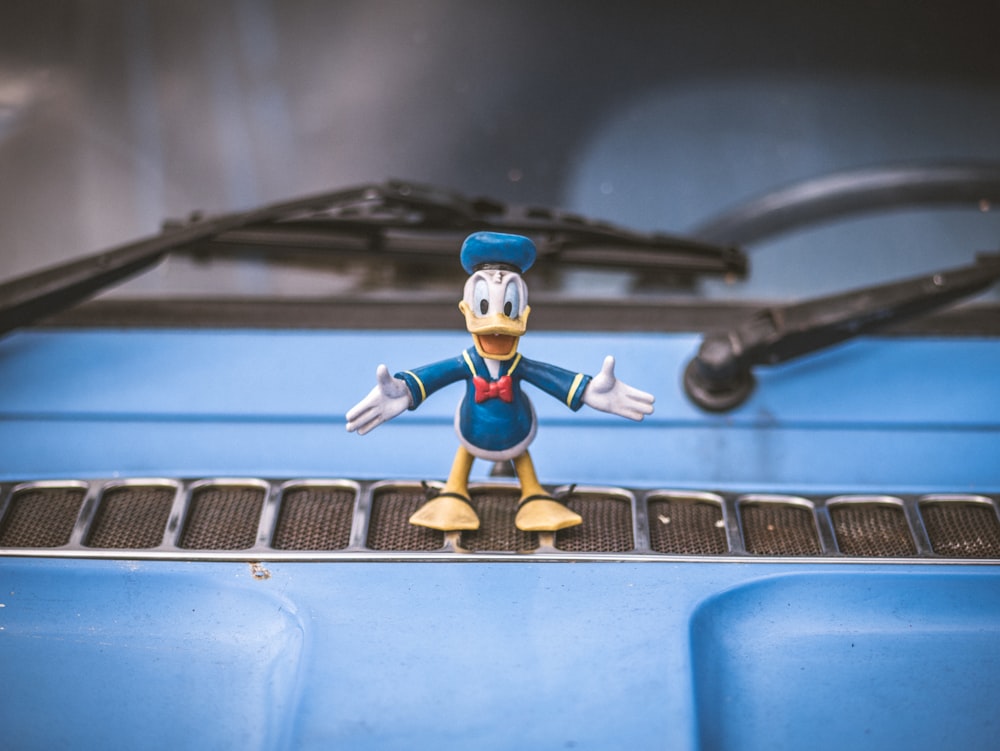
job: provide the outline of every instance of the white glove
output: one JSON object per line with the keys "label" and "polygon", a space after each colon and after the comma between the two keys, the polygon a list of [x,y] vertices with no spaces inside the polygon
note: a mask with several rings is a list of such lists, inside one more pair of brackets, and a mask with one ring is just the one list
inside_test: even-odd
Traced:
{"label": "white glove", "polygon": [[350,432],[356,431],[362,436],[379,425],[399,415],[411,406],[410,392],[405,382],[390,375],[386,365],[380,364],[376,372],[377,384],[366,397],[348,411],[346,415],[346,429]]}
{"label": "white glove", "polygon": [[600,373],[591,380],[584,391],[582,399],[583,403],[597,410],[610,413],[640,422],[644,416],[652,413],[654,397],[650,394],[630,386],[616,379],[614,372],[614,356],[607,356],[604,361]]}

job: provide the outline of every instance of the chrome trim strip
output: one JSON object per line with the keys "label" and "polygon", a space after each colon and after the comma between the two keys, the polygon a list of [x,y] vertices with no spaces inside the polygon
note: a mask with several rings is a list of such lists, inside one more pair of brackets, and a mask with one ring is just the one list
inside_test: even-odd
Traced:
{"label": "chrome trim strip", "polygon": [[920,504],[918,500],[911,498],[903,502],[904,513],[916,547],[917,557],[936,557],[923,516],[920,511]]}
{"label": "chrome trim strip", "polygon": [[956,493],[952,494],[930,494],[919,497],[919,504],[950,503],[959,503],[989,505],[994,505],[991,499],[985,496],[976,494],[965,494]]}
{"label": "chrome trim strip", "polygon": [[814,507],[814,519],[818,533],[818,537],[821,549],[824,555],[832,555],[837,556],[842,555],[836,535],[829,507],[826,503],[817,503]]}
{"label": "chrome trim strip", "polygon": [[100,498],[104,492],[104,488],[99,482],[90,482],[82,503],[75,523],[66,547],[77,548],[82,546],[88,535],[99,507]]}
{"label": "chrome trim strip", "polygon": [[632,500],[633,543],[636,550],[652,550],[651,539],[648,505],[650,496],[649,492],[633,493]]}
{"label": "chrome trim strip", "polygon": [[368,562],[432,562],[465,563],[481,562],[502,563],[546,562],[639,562],[771,564],[840,564],[997,566],[1000,560],[935,557],[910,557],[906,558],[829,556],[776,556],[727,554],[715,556],[663,554],[652,552],[612,553],[545,552],[541,550],[535,552],[487,553],[453,551],[446,546],[432,551],[288,551],[268,550],[262,555],[253,550],[229,551],[206,551],[179,549],[175,551],[143,550],[113,550],[54,548],[0,548],[0,558],[102,559],[107,560],[271,563]]}
{"label": "chrome trim strip", "polygon": [[722,506],[722,510],[729,550],[732,554],[749,555],[747,548],[736,496],[725,496]]}
{"label": "chrome trim strip", "polygon": [[175,497],[168,518],[161,544],[158,549],[164,550],[177,549],[183,529],[183,523],[187,513],[188,494],[186,482],[175,482]]}
{"label": "chrome trim strip", "polygon": [[[0,525],[5,517],[13,496],[13,485],[6,483],[0,483]],[[0,528],[2,531],[2,525]]]}
{"label": "chrome trim strip", "polygon": [[276,483],[269,483],[261,508],[258,520],[256,539],[254,549],[260,549],[265,550],[271,547],[280,509],[284,485]]}
{"label": "chrome trim strip", "polygon": [[58,489],[63,488],[88,489],[92,482],[105,482],[101,480],[94,480],[90,481],[82,480],[56,480],[44,480],[16,482],[10,487],[11,495],[15,495],[20,492],[28,490],[39,489]]}
{"label": "chrome trim strip", "polygon": [[372,510],[375,483],[364,483],[363,485],[359,485],[355,500],[355,508],[349,540],[348,550],[354,551],[365,549],[368,536]]}
{"label": "chrome trim strip", "polygon": [[774,504],[797,506],[813,511],[816,507],[816,503],[802,496],[764,493],[752,493],[748,494],[739,495],[736,500],[739,505]]}

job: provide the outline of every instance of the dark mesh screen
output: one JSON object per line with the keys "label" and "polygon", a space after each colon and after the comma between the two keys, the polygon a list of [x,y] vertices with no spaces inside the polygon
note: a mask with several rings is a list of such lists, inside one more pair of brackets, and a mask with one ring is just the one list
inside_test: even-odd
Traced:
{"label": "dark mesh screen", "polygon": [[0,547],[27,547],[48,548],[59,547],[68,543],[86,492],[81,488],[35,488],[20,491],[14,494],[7,512],[0,526]]}
{"label": "dark mesh screen", "polygon": [[958,558],[1000,558],[1000,524],[992,507],[976,503],[944,502],[922,504],[921,511],[934,552],[940,555]]}
{"label": "dark mesh screen", "polygon": [[537,533],[524,532],[516,528],[515,520],[520,491],[516,488],[486,488],[472,490],[472,501],[481,523],[479,530],[463,532],[461,538],[463,547],[471,551],[506,552],[531,551],[538,547]]}
{"label": "dark mesh screen", "polygon": [[161,544],[175,495],[175,489],[159,486],[129,486],[110,489],[104,493],[92,525],[86,544],[91,547],[110,549],[139,549],[152,548]]}
{"label": "dark mesh screen", "polygon": [[355,492],[349,488],[309,486],[289,489],[284,493],[273,540],[273,548],[285,550],[334,550],[346,548],[349,544],[354,508]]}
{"label": "dark mesh screen", "polygon": [[694,499],[674,498],[658,498],[649,500],[648,507],[649,531],[651,548],[658,553],[693,555],[717,555],[726,553],[728,549],[721,507],[717,504]]}
{"label": "dark mesh screen", "polygon": [[867,503],[831,504],[830,513],[840,551],[846,555],[868,557],[904,557],[916,555],[916,549],[902,508],[894,505]]}
{"label": "dark mesh screen", "polygon": [[197,489],[192,495],[184,530],[179,544],[181,548],[199,550],[240,550],[252,547],[256,541],[258,523],[265,491],[256,487],[223,486],[219,485]]}
{"label": "dark mesh screen", "polygon": [[812,512],[808,509],[796,505],[779,503],[753,503],[741,504],[740,510],[746,548],[748,552],[761,555],[793,556],[819,555],[821,550]]}
{"label": "dark mesh screen", "polygon": [[627,552],[634,548],[632,525],[631,505],[628,499],[613,495],[573,493],[566,496],[562,499],[566,506],[582,516],[584,522],[580,525],[556,532],[555,545],[559,550],[577,552]]}
{"label": "dark mesh screen", "polygon": [[407,519],[426,501],[426,495],[422,488],[386,488],[376,492],[373,502],[368,534],[368,547],[377,550],[408,551],[428,551],[441,549],[444,544],[444,534],[439,531],[411,525]]}

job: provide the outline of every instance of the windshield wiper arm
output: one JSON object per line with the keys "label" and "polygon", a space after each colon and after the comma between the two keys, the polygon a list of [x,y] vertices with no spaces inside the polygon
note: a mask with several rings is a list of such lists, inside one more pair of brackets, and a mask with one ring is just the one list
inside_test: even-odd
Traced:
{"label": "windshield wiper arm", "polygon": [[690,235],[707,242],[746,245],[756,244],[787,232],[858,214],[920,206],[963,206],[984,210],[1000,201],[1000,162],[915,162],[839,172],[800,182],[753,199],[720,214],[691,231]]}
{"label": "windshield wiper arm", "polygon": [[472,231],[489,230],[530,235],[538,245],[540,261],[634,269],[655,269],[683,275],[712,274],[745,276],[747,257],[737,248],[655,233],[638,233],[555,210],[515,207],[487,199],[470,199],[432,187],[396,181],[389,181],[278,203],[250,211],[207,218],[196,215],[188,222],[168,222],[160,234],[0,284],[0,335],[77,304],[121,280],[155,265],[170,253],[214,251],[227,248],[242,253],[283,253],[308,247],[342,257],[359,256],[369,261],[410,259],[422,262],[439,260],[454,264],[462,237]]}
{"label": "windshield wiper arm", "polygon": [[727,411],[745,402],[754,388],[753,366],[772,365],[829,347],[854,337],[933,310],[985,290],[1000,278],[1000,253],[978,254],[974,264],[904,281],[875,286],[792,305],[762,308],[728,331],[706,334],[698,353],[687,366],[684,376],[685,393],[699,406],[709,411]]}

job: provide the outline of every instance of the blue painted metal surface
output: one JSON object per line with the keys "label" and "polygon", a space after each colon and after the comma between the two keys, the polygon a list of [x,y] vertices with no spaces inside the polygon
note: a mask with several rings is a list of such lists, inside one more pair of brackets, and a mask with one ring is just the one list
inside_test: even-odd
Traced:
{"label": "blue painted metal surface", "polygon": [[[98,748],[393,749],[429,748],[732,749],[996,747],[993,699],[1000,688],[1000,569],[981,565],[683,562],[382,562],[266,563],[266,578],[244,563],[11,559],[0,559],[0,667],[8,689],[0,706],[3,746],[18,749]],[[35,331],[0,340],[0,478],[169,476],[378,477],[439,479],[455,447],[451,424],[458,392],[448,391],[364,438],[344,432],[343,411],[370,388],[378,360],[401,369],[453,354],[467,344],[464,335],[401,333],[204,331]],[[535,400],[542,424],[533,453],[544,481],[797,492],[996,492],[1000,487],[1000,346],[988,339],[866,339],[761,375],[758,390],[746,405],[728,417],[699,413],[680,395],[679,374],[698,344],[695,335],[570,335],[538,332],[523,347],[569,367],[595,370],[608,352],[617,355],[620,377],[657,394],[657,412],[638,426],[587,410],[574,414],[542,396]]]}
{"label": "blue painted metal surface", "polygon": [[1000,583],[993,567],[767,565],[680,563],[271,564],[264,580],[245,564],[7,560],[2,565],[0,657],[9,691],[0,707],[6,747],[24,749],[92,748],[399,749],[425,748],[778,749],[995,748],[995,706],[1000,660]]}
{"label": "blue painted metal surface", "polygon": [[[456,354],[469,344],[467,335],[402,332],[87,331],[21,333],[0,341],[0,480],[29,477],[242,474],[261,476],[316,476],[438,478],[447,472],[455,440],[451,421],[461,393],[453,386],[365,437],[345,433],[344,412],[372,387],[378,361],[400,370]],[[541,393],[534,400],[542,425],[532,451],[545,482],[598,482],[647,486],[806,491],[985,492],[1000,488],[1000,379],[1000,348],[990,339],[864,339],[774,370],[761,369],[758,389],[746,405],[725,416],[705,415],[686,400],[679,386],[683,366],[698,347],[696,335],[532,333],[521,349],[568,368],[596,372],[606,354],[616,354],[618,377],[657,396],[655,415],[638,425],[587,409],[575,414]],[[489,467],[476,465],[481,478]]]}
{"label": "blue painted metal surface", "polygon": [[806,748],[815,749],[926,749],[943,748],[986,749],[996,747],[994,702],[1000,666],[997,637],[1000,626],[1000,597],[996,572],[934,572],[911,569],[898,572],[804,572],[755,581],[703,602],[692,620],[692,662],[701,742],[705,748],[742,749]]}

